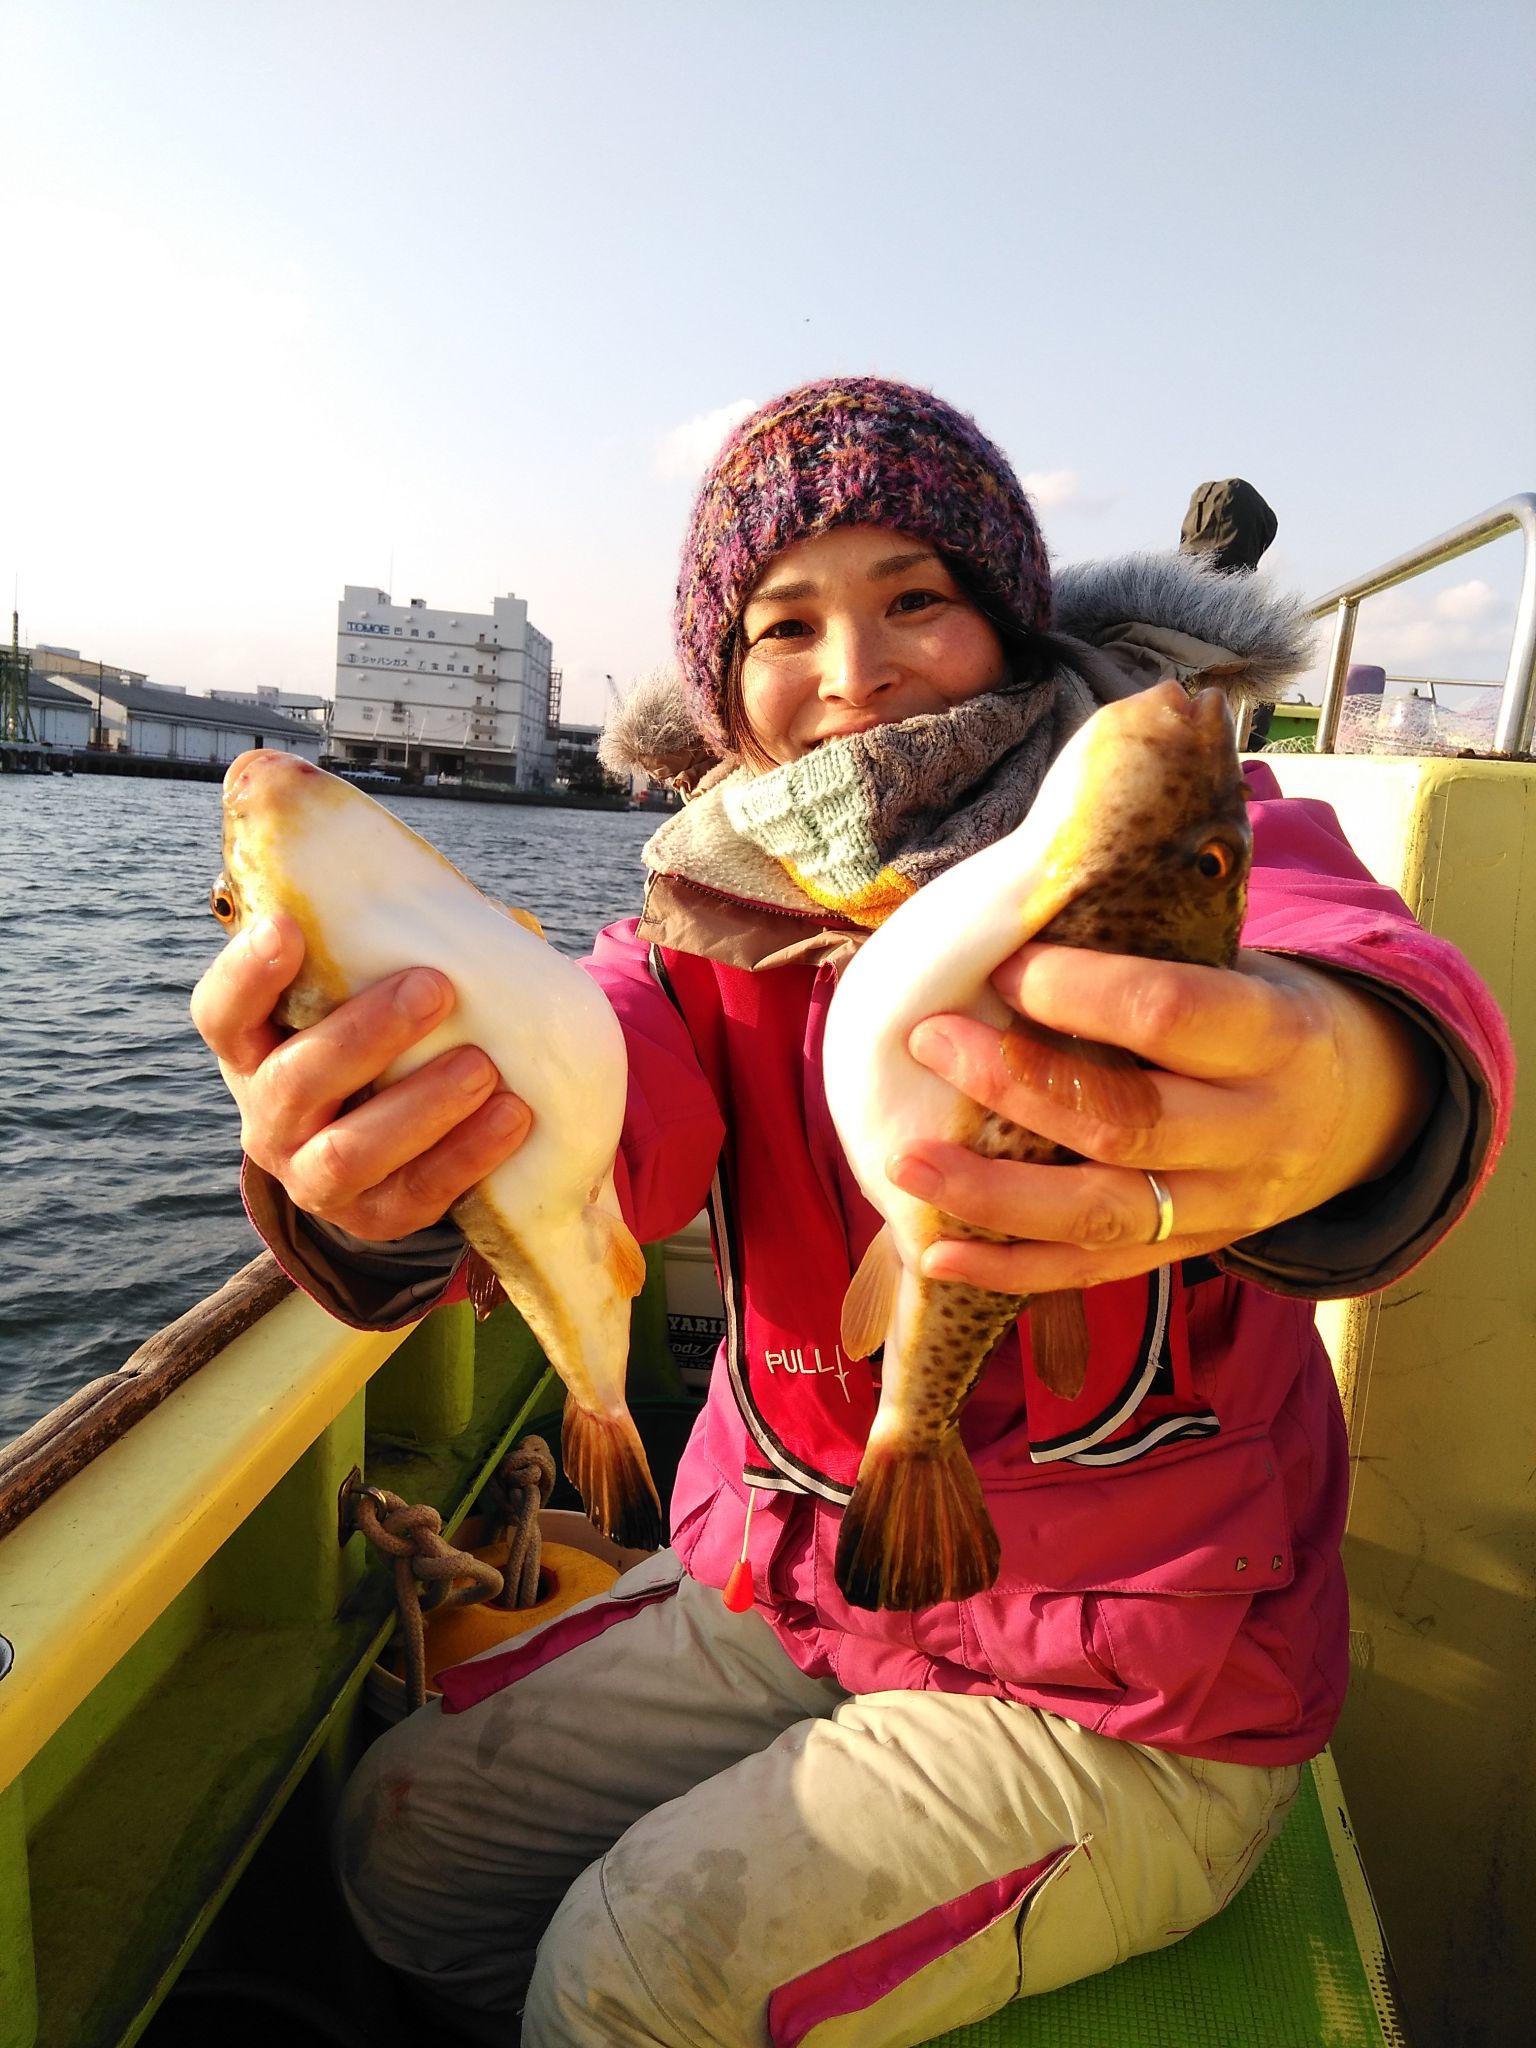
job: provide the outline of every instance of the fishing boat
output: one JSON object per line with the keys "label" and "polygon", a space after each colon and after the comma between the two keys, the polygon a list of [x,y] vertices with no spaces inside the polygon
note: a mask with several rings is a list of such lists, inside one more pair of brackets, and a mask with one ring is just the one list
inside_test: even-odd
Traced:
{"label": "fishing boat", "polygon": [[[450,1537],[520,1440],[554,1436],[560,1391],[526,1326],[506,1307],[478,1326],[466,1306],[438,1309],[408,1332],[365,1334],[330,1321],[263,1256],[106,1378],[82,1390],[0,1455],[0,2048],[109,2048],[215,2040],[395,2047],[422,2035],[351,1933],[329,1878],[325,1843],[340,1784],[375,1722],[380,1664],[395,1625],[392,1565],[366,1550],[363,1501],[430,1503]],[[1279,1842],[1232,1906],[1184,1941],[945,2037],[951,2048],[1001,2043],[1166,2045],[1491,2044],[1521,2039],[1536,2001],[1531,1743],[1536,1657],[1528,1499],[1536,1280],[1527,1234],[1536,1124],[1526,1109],[1484,1200],[1427,1265],[1383,1293],[1319,1310],[1349,1419],[1354,1471],[1347,1541],[1354,1682],[1334,1743],[1312,1766]],[[1536,495],[1508,501],[1317,600],[1335,629],[1313,750],[1272,756],[1284,791],[1332,803],[1365,863],[1482,972],[1536,1070]],[[1339,752],[1359,603],[1512,531],[1524,537],[1524,567],[1513,645],[1486,746]],[[674,1461],[721,1310],[698,1229],[652,1251],[633,1321],[630,1392],[660,1483]]]}

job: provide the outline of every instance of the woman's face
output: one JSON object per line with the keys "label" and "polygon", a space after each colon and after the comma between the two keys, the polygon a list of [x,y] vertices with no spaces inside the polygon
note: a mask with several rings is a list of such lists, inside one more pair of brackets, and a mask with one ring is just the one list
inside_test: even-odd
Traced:
{"label": "woman's face", "polygon": [[762,572],[743,612],[742,700],[752,735],[776,764],[797,760],[825,740],[941,710],[991,689],[1005,677],[1001,640],[931,547],[888,527],[843,526],[782,550]]}

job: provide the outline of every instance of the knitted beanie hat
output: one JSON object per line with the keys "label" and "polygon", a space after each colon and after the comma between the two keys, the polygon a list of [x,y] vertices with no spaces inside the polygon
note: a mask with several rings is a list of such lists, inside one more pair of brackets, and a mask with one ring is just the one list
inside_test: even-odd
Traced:
{"label": "knitted beanie hat", "polygon": [[1047,554],[1031,506],[1006,458],[969,419],[927,391],[869,376],[807,383],[762,407],[729,435],[701,485],[682,552],[674,623],[679,665],[693,713],[705,738],[725,750],[724,693],[734,634],[750,592],[767,563],[786,546],[847,524],[885,525],[932,545],[954,562],[996,621],[1044,631],[1051,624],[1051,581]]}

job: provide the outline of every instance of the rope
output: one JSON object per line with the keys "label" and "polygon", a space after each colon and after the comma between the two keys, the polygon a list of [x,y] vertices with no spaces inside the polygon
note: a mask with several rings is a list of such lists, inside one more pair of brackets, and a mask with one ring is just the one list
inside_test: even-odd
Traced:
{"label": "rope", "polygon": [[[425,1703],[427,1677],[422,1612],[480,1601],[501,1594],[503,1578],[496,1568],[449,1544],[441,1535],[441,1515],[428,1504],[412,1505],[396,1494],[376,1487],[359,1487],[351,1494],[353,1522],[375,1549],[392,1560],[397,1607],[405,1640],[408,1707],[413,1712]],[[453,1585],[454,1579],[472,1579],[470,1585]]]}
{"label": "rope", "polygon": [[556,1467],[552,1452],[542,1438],[530,1434],[509,1452],[487,1486],[497,1540],[504,1530],[509,1535],[509,1553],[503,1568],[504,1584],[491,1603],[503,1609],[521,1609],[534,1605],[538,1597],[540,1558],[539,1512],[548,1502],[555,1483]]}

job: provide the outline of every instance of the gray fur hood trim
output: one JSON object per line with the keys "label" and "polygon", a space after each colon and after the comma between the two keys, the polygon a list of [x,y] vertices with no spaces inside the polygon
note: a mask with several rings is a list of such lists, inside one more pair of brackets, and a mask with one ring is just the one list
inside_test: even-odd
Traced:
{"label": "gray fur hood trim", "polygon": [[661,669],[635,683],[607,717],[597,750],[601,766],[620,779],[639,769],[657,781],[686,790],[692,789],[717,761],[699,733],[689,710],[679,676],[672,669]]}
{"label": "gray fur hood trim", "polygon": [[1234,657],[1214,675],[1240,701],[1268,701],[1295,676],[1310,667],[1315,626],[1300,595],[1280,592],[1262,575],[1215,573],[1198,558],[1175,553],[1149,553],[1059,567],[1054,576],[1056,631],[1098,647],[1139,641],[1138,626],[1203,642]]}

